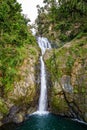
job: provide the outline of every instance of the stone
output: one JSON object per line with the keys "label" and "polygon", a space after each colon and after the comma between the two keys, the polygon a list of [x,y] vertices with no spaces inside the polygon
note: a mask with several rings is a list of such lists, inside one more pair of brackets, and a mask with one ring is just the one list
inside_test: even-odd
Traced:
{"label": "stone", "polygon": [[0,120],[4,119],[3,118],[3,114],[1,112],[0,114]]}
{"label": "stone", "polygon": [[63,75],[61,79],[61,84],[64,91],[67,92],[72,93],[73,92],[73,88],[71,84],[70,83],[70,79],[71,81],[70,76],[66,75]]}
{"label": "stone", "polygon": [[16,114],[14,118],[13,117],[13,122],[18,123],[19,123],[23,122],[24,118],[24,115],[26,114],[19,112],[21,113]]}
{"label": "stone", "polygon": [[[17,78],[14,79],[13,88],[12,90],[8,91],[8,93],[6,93],[2,99],[4,106],[5,110],[3,111],[2,111],[0,116],[0,120],[3,119],[3,123],[9,122],[13,121],[18,123],[23,121],[26,114],[29,108],[32,107],[33,109],[36,108],[37,104],[39,90],[38,86],[39,86],[37,81],[38,79],[39,72],[39,67],[36,66],[39,64],[39,57],[40,51],[37,46],[33,46],[28,44],[27,46],[26,44],[26,56],[23,61],[21,65],[19,66],[17,66]],[[9,113],[5,113],[3,117],[3,115],[4,111],[8,112]],[[38,69],[36,69],[37,67]],[[3,118],[4,116],[4,120]],[[2,107],[2,104],[1,105]]]}
{"label": "stone", "polygon": [[[85,37],[80,38],[82,39],[74,39],[74,40],[70,42],[65,44],[65,45],[58,49],[52,50],[45,53],[45,57],[44,58],[47,68],[48,72],[50,75],[50,79],[51,83],[49,91],[49,107],[50,111],[51,111],[58,114],[63,114],[69,116],[70,116],[83,120],[86,122],[87,122],[87,52],[87,38]],[[67,111],[68,109],[68,113]]]}

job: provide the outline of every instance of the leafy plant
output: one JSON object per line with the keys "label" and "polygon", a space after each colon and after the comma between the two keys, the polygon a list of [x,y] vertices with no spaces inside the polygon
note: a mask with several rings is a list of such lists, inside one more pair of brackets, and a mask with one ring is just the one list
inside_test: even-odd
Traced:
{"label": "leafy plant", "polygon": [[[36,46],[36,40],[32,34],[30,30],[30,26],[27,24],[29,21],[29,19],[24,16],[21,12],[22,11],[21,6],[16,0],[1,0],[0,3],[0,90],[3,91],[3,95],[2,93],[3,97],[5,93],[6,96],[6,93],[13,89],[14,84],[13,86],[14,81],[18,76],[18,68],[20,67],[27,55],[26,49],[27,51],[27,45],[29,44],[33,46]],[[30,54],[35,54],[34,49],[30,50]]]}

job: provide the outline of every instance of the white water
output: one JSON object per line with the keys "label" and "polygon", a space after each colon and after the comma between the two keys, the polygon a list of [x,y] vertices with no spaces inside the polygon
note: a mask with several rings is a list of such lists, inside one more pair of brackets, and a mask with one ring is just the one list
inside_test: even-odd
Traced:
{"label": "white water", "polygon": [[47,38],[42,37],[38,37],[37,41],[38,39],[38,44],[41,49],[42,53],[41,58],[40,56],[41,68],[41,88],[40,92],[39,105],[38,112],[40,113],[44,113],[47,109],[47,91],[46,78],[46,74],[45,65],[43,60],[43,56],[46,50],[46,49],[50,49],[51,47],[50,43]]}

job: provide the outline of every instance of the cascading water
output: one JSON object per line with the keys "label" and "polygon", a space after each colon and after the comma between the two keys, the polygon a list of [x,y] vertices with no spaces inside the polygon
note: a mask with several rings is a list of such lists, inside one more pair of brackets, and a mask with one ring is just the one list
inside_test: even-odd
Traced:
{"label": "cascading water", "polygon": [[[42,51],[42,54],[40,58],[41,64],[41,89],[39,103],[39,107],[38,111],[33,113],[34,114],[29,115],[29,118],[20,125],[18,125],[16,130],[76,130],[74,129],[79,130],[87,130],[87,125],[85,124],[80,123],[72,120],[68,118],[65,118],[61,116],[55,115],[50,113],[48,114],[47,110],[46,112],[47,104],[47,93],[46,78],[46,74],[45,67],[43,59],[43,55],[44,55],[46,49],[49,48],[47,49],[51,48],[50,44],[47,39],[42,37],[43,38],[39,37],[38,39],[38,43]],[[12,129],[10,122],[8,128],[11,128],[11,129],[8,130],[15,130],[12,124]],[[7,124],[6,126],[6,130],[7,130]],[[2,129],[4,128],[3,126]]]}
{"label": "cascading water", "polygon": [[47,105],[47,93],[46,80],[46,76],[45,67],[42,56],[40,57],[41,65],[41,89],[39,101],[39,111],[46,111]]}
{"label": "cascading water", "polygon": [[38,37],[37,41],[38,39],[38,44],[41,49],[42,53],[41,58],[40,56],[41,68],[41,88],[39,102],[39,112],[42,113],[45,111],[46,111],[47,107],[47,92],[46,79],[46,72],[44,63],[43,58],[44,52],[45,54],[46,49],[50,49],[51,47],[50,43],[47,38],[42,37]]}

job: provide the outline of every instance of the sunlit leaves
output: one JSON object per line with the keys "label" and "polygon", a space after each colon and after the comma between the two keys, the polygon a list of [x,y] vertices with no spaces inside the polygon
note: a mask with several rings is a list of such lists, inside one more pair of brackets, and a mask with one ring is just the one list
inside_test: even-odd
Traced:
{"label": "sunlit leaves", "polygon": [[26,57],[26,53],[25,44],[30,44],[35,45],[36,43],[35,39],[32,35],[29,27],[28,26],[29,19],[21,13],[21,5],[16,1],[18,0],[0,0],[0,91],[4,97],[4,93],[11,90],[13,88],[13,84],[16,77],[17,77],[18,71],[18,67],[22,64],[25,57]]}
{"label": "sunlit leaves", "polygon": [[[43,16],[43,11],[42,13],[40,6],[39,8],[39,12],[38,17],[36,22],[38,26],[37,27],[37,31],[40,35],[42,32],[42,35],[48,37],[53,40],[54,39],[59,39],[63,41],[63,42],[68,40],[68,41],[72,39],[78,35],[78,34],[82,32],[83,33],[87,32],[87,25],[86,27],[87,19],[87,1],[85,0],[48,0],[44,0],[45,5],[44,8],[45,12],[44,10],[44,17],[46,14],[46,18],[45,16],[43,20],[41,17]],[[46,31],[43,31],[44,30]]]}

